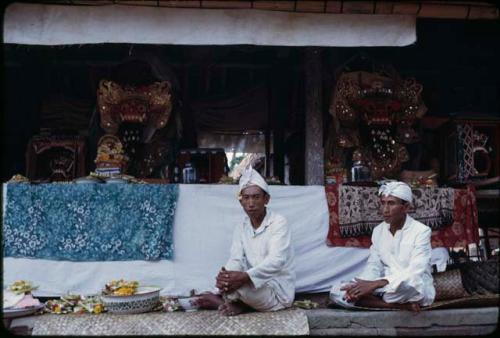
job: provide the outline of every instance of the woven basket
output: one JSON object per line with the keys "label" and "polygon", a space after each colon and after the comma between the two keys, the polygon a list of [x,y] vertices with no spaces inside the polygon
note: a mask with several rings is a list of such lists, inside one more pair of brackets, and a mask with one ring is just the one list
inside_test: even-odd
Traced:
{"label": "woven basket", "polygon": [[458,265],[462,275],[463,285],[467,292],[471,294],[486,295],[499,294],[499,263],[498,256],[497,256],[487,261],[481,262],[467,262]]}
{"label": "woven basket", "polygon": [[434,286],[436,291],[435,301],[455,299],[465,297],[469,295],[464,288],[462,281],[461,273],[459,269],[453,269],[442,272],[438,272],[433,275],[434,282]]}
{"label": "woven basket", "polygon": [[433,274],[434,281],[434,285],[436,289],[436,301],[454,299],[464,297],[471,295],[499,295],[499,284],[498,257],[486,261],[482,262],[473,262],[471,261],[463,263],[449,265],[446,271]]}

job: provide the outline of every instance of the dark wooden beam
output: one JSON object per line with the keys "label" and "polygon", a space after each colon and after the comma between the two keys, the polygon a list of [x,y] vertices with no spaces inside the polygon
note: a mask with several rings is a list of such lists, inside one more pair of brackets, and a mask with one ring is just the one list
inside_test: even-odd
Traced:
{"label": "dark wooden beam", "polygon": [[277,176],[284,183],[284,140],[287,116],[290,114],[288,95],[289,95],[288,86],[290,71],[286,65],[286,61],[279,57],[271,72],[271,107],[273,135],[273,176]]}
{"label": "dark wooden beam", "polygon": [[306,185],[324,185],[324,153],[323,142],[322,95],[322,49],[314,47],[307,47],[305,53],[305,94],[306,98],[305,135],[305,181]]}

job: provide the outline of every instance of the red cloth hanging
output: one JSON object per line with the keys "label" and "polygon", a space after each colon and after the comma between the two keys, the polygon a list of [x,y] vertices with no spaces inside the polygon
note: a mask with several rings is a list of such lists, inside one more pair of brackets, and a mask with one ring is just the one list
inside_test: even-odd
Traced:
{"label": "red cloth hanging", "polygon": [[[453,214],[452,222],[448,225],[432,232],[431,243],[432,247],[466,247],[468,244],[479,243],[478,217],[474,186],[469,186],[465,189],[454,189]],[[329,230],[326,241],[328,246],[342,246],[368,248],[371,244],[371,236],[341,237],[339,219],[339,185],[335,184],[325,186],[326,197],[329,210]],[[364,189],[360,186],[359,189]]]}

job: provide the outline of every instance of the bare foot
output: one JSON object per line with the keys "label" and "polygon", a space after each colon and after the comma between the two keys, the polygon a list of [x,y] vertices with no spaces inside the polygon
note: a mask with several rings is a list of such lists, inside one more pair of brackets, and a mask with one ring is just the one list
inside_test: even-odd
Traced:
{"label": "bare foot", "polygon": [[221,296],[209,293],[210,294],[204,294],[199,297],[196,301],[196,302],[201,309],[206,309],[215,310],[219,308],[224,302],[221,297]]}
{"label": "bare foot", "polygon": [[409,302],[411,303],[401,304],[405,306],[404,309],[409,311],[416,312],[416,313],[420,312],[420,307],[419,303],[415,302]]}
{"label": "bare foot", "polygon": [[400,304],[396,303],[390,304],[391,307],[399,309],[413,312],[417,313],[420,312],[420,305],[416,302],[407,302],[409,303],[404,303]]}
{"label": "bare foot", "polygon": [[236,301],[238,302],[226,302],[219,306],[219,313],[220,313],[225,316],[235,316],[242,313],[246,311],[248,307],[243,303],[240,301]]}

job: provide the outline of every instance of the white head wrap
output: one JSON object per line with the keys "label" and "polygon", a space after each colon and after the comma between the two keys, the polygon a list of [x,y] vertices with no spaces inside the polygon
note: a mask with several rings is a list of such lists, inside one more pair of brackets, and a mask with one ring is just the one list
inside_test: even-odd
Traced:
{"label": "white head wrap", "polygon": [[250,166],[246,167],[243,172],[240,178],[239,183],[238,197],[242,196],[241,195],[241,191],[247,187],[254,185],[260,187],[264,191],[269,194],[269,190],[268,185],[265,181],[263,177],[255,170]]}
{"label": "white head wrap", "polygon": [[397,181],[393,181],[391,182],[387,182],[381,185],[379,189],[379,195],[388,196],[393,196],[401,199],[406,201],[410,203],[412,202],[412,191],[409,185],[403,182]]}

